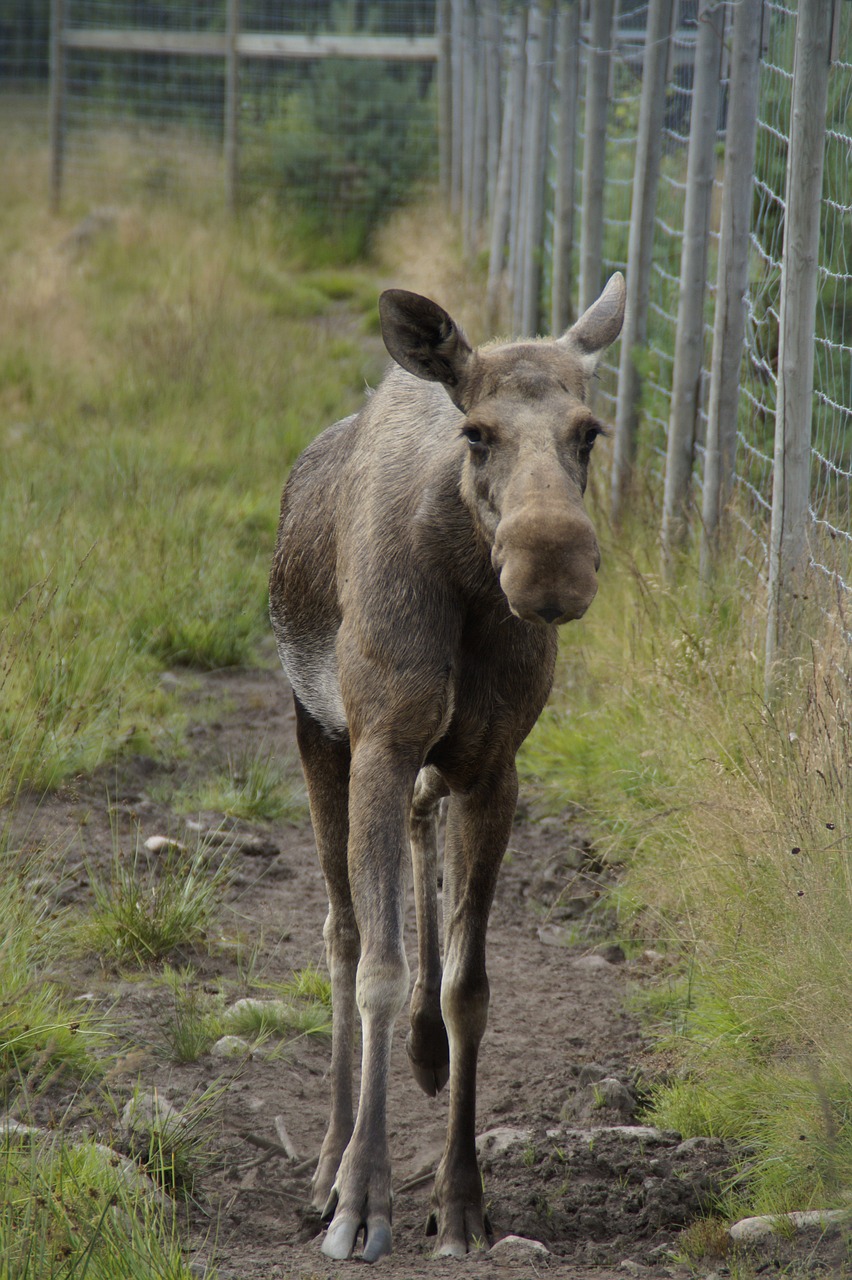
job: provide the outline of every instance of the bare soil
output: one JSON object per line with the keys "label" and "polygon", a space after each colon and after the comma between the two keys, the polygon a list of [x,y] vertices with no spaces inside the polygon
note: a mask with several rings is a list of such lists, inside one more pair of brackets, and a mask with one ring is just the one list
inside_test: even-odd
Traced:
{"label": "bare soil", "polygon": [[[720,1142],[630,1130],[653,1069],[639,1022],[625,1007],[629,992],[653,977],[653,959],[627,959],[607,941],[608,920],[598,904],[609,873],[598,864],[580,819],[568,806],[559,818],[542,819],[523,801],[499,885],[489,933],[490,1023],[481,1054],[479,1132],[500,1131],[482,1144],[484,1186],[495,1240],[513,1233],[543,1242],[551,1253],[542,1260],[482,1251],[461,1262],[432,1261],[425,1231],[433,1170],[442,1146],[448,1098],[427,1099],[410,1077],[401,1025],[395,1042],[389,1105],[390,1139],[395,1172],[394,1255],[377,1265],[387,1274],[411,1279],[491,1275],[517,1280],[544,1273],[584,1280],[697,1274],[674,1261],[680,1229],[699,1215],[730,1170],[731,1155]],[[327,1116],[329,1042],[312,1036],[232,1061],[207,1055],[188,1065],[171,1065],[157,1050],[169,997],[145,975],[104,971],[95,961],[74,961],[64,976],[73,991],[109,1013],[119,1050],[109,1083],[119,1101],[137,1086],[153,1086],[180,1108],[213,1086],[220,1094],[212,1109],[208,1163],[199,1171],[187,1213],[199,1275],[209,1259],[224,1277],[307,1280],[353,1275],[358,1262],[327,1265],[316,1242],[322,1224],[308,1211],[310,1159],[318,1153]],[[268,668],[199,676],[177,673],[164,682],[190,709],[185,755],[168,763],[129,757],[38,802],[22,804],[17,818],[28,844],[53,852],[52,890],[64,902],[85,905],[91,898],[88,868],[109,865],[117,846],[127,853],[151,835],[181,836],[186,823],[163,798],[173,788],[200,780],[253,744],[295,754],[294,721],[287,683],[271,661]],[[224,822],[235,865],[219,927],[206,950],[174,958],[192,964],[205,991],[245,995],[248,978],[282,981],[310,962],[323,965],[322,928],[327,904],[309,824]],[[42,1113],[121,1147],[119,1121],[78,1100],[71,1114],[61,1084],[35,1104]],[[281,1117],[299,1160],[277,1152],[276,1117]],[[412,975],[416,969],[413,903],[407,935]],[[222,814],[205,814],[201,824],[223,824]],[[729,1266],[719,1258],[714,1267],[724,1277]]]}

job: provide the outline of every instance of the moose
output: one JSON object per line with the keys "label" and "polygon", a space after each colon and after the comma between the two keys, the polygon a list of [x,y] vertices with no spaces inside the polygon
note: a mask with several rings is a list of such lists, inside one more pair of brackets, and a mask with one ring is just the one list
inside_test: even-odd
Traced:
{"label": "moose", "polygon": [[[333,1003],[330,1118],[312,1184],[312,1202],[329,1224],[321,1248],[331,1259],[348,1259],[364,1231],[363,1258],[372,1262],[391,1252],[391,1170],[386,1121],[387,1082],[394,1024],[410,992],[403,926],[410,848],[418,938],[418,970],[411,996],[407,1052],[416,1081],[431,1096],[450,1083],[445,1152],[437,1168],[429,1224],[438,1256],[461,1256],[487,1237],[475,1141],[476,1071],[490,1001],[485,956],[487,922],[517,800],[516,752],[538,718],[550,691],[557,648],[556,626],[581,618],[595,597],[600,558],[596,534],[582,503],[593,443],[604,428],[590,408],[590,381],[603,351],[618,337],[624,317],[625,283],[619,272],[564,336],[473,347],[445,309],[423,296],[396,288],[378,300],[384,345],[395,362],[360,411],[324,430],[300,456],[284,489],[270,584],[270,614],[280,657],[293,690],[299,748],[329,905],[324,932]],[[438,814],[448,796],[443,866],[443,965],[438,914]],[[362,1029],[362,1070],[357,1114],[352,1081],[357,1007]]]}

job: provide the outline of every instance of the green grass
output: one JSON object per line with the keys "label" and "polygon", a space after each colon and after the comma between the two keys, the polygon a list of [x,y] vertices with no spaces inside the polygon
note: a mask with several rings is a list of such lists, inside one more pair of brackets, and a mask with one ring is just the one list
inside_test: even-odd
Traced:
{"label": "green grass", "polygon": [[185,1259],[174,1213],[165,1213],[152,1188],[126,1163],[89,1140],[73,1145],[56,1134],[50,1142],[11,1138],[0,1145],[0,1280],[63,1280],[85,1276],[89,1280],[114,1280],[119,1276],[132,1280],[190,1280],[190,1269]]}
{"label": "green grass", "polygon": [[209,778],[199,790],[177,798],[178,806],[184,811],[211,810],[231,817],[254,821],[284,820],[298,824],[308,820],[309,812],[307,797],[298,766],[293,760],[280,763],[275,752],[262,746],[248,746],[235,756],[229,757],[227,771]]}
{"label": "green grass", "polygon": [[207,669],[250,663],[268,629],[265,592],[281,485],[296,454],[321,427],[355,408],[383,361],[367,357],[353,322],[374,308],[377,290],[365,270],[304,272],[289,254],[283,222],[259,210],[236,224],[170,203],[128,205],[89,242],[63,248],[84,207],[54,219],[33,201],[31,151],[10,128],[0,143],[5,195],[0,215],[0,259],[4,264],[4,304],[0,324],[0,544],[5,550],[0,604],[0,803],[24,787],[42,789],[137,744],[155,748],[172,711],[155,678],[162,668],[178,665]]}
{"label": "green grass", "polygon": [[34,881],[50,874],[45,857],[24,856],[0,834],[0,871],[4,891],[0,895],[0,1102],[6,1102],[22,1090],[31,1096],[63,1077],[77,1081],[99,1071],[96,1050],[104,1045],[105,1031],[85,1007],[70,1001],[55,973],[68,949],[70,932],[67,916],[57,912],[48,897],[33,892]]}
{"label": "green grass", "polygon": [[223,1033],[222,1013],[224,999],[219,995],[213,996],[205,992],[191,965],[176,970],[166,963],[160,981],[169,998],[170,1007],[161,1022],[160,1031],[161,1041],[158,1047],[168,1060],[179,1063],[195,1062],[206,1053]]}
{"label": "green grass", "polygon": [[180,951],[204,945],[219,908],[223,888],[229,874],[227,861],[212,866],[208,849],[202,841],[194,851],[173,843],[163,853],[149,854],[137,844],[131,854],[124,851],[117,845],[108,875],[91,869],[90,876],[95,902],[91,913],[78,930],[78,946],[116,965],[149,965]]}
{"label": "green grass", "polygon": [[331,1010],[326,1004],[315,1000],[245,998],[226,1011],[223,1023],[224,1033],[262,1041],[273,1035],[288,1040],[296,1036],[329,1036],[331,1032]]}

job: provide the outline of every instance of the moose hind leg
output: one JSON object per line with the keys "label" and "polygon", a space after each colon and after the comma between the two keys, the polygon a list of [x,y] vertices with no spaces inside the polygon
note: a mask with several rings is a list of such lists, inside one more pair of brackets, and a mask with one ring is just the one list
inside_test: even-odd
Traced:
{"label": "moose hind leg", "polygon": [[426,767],[418,777],[411,809],[410,830],[418,937],[418,972],[412,994],[410,1009],[410,1030],[405,1044],[413,1074],[421,1088],[430,1096],[435,1096],[445,1085],[449,1077],[449,1043],[440,1008],[441,975],[437,899],[437,823],[440,800],[450,792],[438,769]]}
{"label": "moose hind leg", "polygon": [[318,854],[329,898],[329,909],[324,928],[327,962],[331,981],[333,1018],[331,1064],[331,1114],[312,1184],[312,1203],[321,1213],[326,1207],[342,1156],[354,1128],[352,1077],[356,1013],[355,984],[360,947],[349,884],[347,864],[348,826],[348,782],[350,758],[349,744],[331,739],[295,698],[298,742],[306,781]]}
{"label": "moose hind leg", "polygon": [[486,929],[500,865],[509,838],[517,795],[517,778],[513,764],[492,785],[450,799],[444,872],[444,925],[445,951],[441,1006],[449,1038],[451,1067],[448,1129],[445,1151],[437,1171],[429,1229],[438,1234],[436,1253],[440,1256],[461,1256],[487,1238],[481,1182],[476,1153],[476,1078],[479,1046],[487,1024],[489,988],[485,964]]}

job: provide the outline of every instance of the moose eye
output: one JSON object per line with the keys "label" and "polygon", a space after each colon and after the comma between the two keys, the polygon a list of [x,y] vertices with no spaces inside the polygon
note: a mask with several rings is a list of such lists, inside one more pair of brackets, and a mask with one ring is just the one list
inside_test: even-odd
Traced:
{"label": "moose eye", "polygon": [[473,453],[482,456],[487,452],[487,443],[480,428],[472,424],[465,424],[461,429],[461,433],[467,441]]}
{"label": "moose eye", "polygon": [[588,458],[597,437],[602,434],[602,430],[600,426],[596,424],[590,424],[583,429],[580,439],[580,455],[584,458]]}

